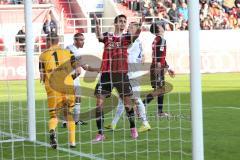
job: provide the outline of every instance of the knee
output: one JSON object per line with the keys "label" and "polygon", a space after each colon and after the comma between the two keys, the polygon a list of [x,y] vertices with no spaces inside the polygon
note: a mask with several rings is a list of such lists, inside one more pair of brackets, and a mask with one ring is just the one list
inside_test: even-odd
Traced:
{"label": "knee", "polygon": [[81,97],[76,97],[75,99],[75,103],[81,103]]}

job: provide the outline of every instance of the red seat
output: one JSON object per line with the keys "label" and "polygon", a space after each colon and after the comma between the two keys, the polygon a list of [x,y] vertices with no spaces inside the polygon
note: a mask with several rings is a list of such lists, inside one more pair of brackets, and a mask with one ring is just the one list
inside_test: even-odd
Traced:
{"label": "red seat", "polygon": [[35,47],[36,51],[42,52],[42,51],[46,50],[47,46],[46,48],[46,37],[44,36],[38,36],[37,38],[36,36],[35,43]]}
{"label": "red seat", "polygon": [[4,51],[4,42],[3,38],[0,38],[0,51]]}

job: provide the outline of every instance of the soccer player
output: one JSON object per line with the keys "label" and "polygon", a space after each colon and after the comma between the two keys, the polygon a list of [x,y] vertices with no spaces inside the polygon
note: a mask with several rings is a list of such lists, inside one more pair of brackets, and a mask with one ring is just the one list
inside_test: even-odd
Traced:
{"label": "soccer player", "polygon": [[175,74],[173,70],[169,69],[169,67],[166,61],[166,40],[164,39],[165,23],[160,21],[156,23],[152,23],[150,27],[150,31],[151,33],[156,35],[156,36],[152,44],[152,63],[150,69],[150,75],[151,85],[155,92],[148,94],[146,98],[143,102],[146,105],[150,103],[156,95],[157,95],[158,112],[158,116],[168,116],[168,114],[164,112],[163,111],[163,105],[164,95],[162,94],[157,94],[157,91],[157,90],[162,88],[163,86],[164,88],[165,73],[168,72],[170,76],[170,77],[174,78]]}
{"label": "soccer player", "polygon": [[132,92],[131,87],[127,73],[128,73],[128,63],[127,61],[128,57],[127,48],[131,43],[131,39],[129,34],[123,32],[126,26],[127,19],[125,15],[117,15],[114,20],[114,33],[106,32],[100,35],[100,30],[97,18],[95,15],[96,27],[96,35],[100,42],[104,42],[104,49],[101,66],[101,74],[99,82],[96,86],[95,90],[95,94],[97,99],[96,106],[96,122],[98,130],[98,133],[92,143],[102,141],[106,138],[103,133],[103,122],[104,118],[103,109],[103,104],[106,97],[110,96],[113,88],[114,87],[118,90],[119,96],[122,100],[124,104],[126,112],[130,125],[131,135],[134,140],[138,137],[137,129],[135,128],[134,111],[131,105],[131,98]]}
{"label": "soccer player", "polygon": [[[141,24],[136,22],[133,22],[129,24],[128,31],[131,35],[131,36],[133,43],[128,49],[128,64],[129,62],[128,69],[128,74],[131,86],[132,86],[133,94],[132,98],[134,101],[135,105],[136,105],[143,123],[141,127],[137,130],[140,132],[144,132],[147,131],[151,129],[151,127],[148,122],[146,114],[145,107],[140,97],[140,82],[141,71],[140,73],[142,63],[144,62],[144,56],[142,52],[142,44],[139,38],[139,35],[141,31]],[[105,128],[113,130],[115,130],[116,126],[117,123],[124,110],[124,106],[122,100],[121,102],[121,98],[118,103],[117,109],[115,115],[115,116],[110,125],[105,126]]]}
{"label": "soccer player", "polygon": [[[75,124],[86,125],[87,123],[81,120],[79,120],[80,111],[81,99],[80,79],[79,76],[81,74],[81,70],[82,64],[80,64],[81,62],[81,54],[79,50],[79,48],[83,48],[84,42],[84,35],[81,33],[76,33],[74,36],[74,42],[73,44],[66,47],[66,49],[70,51],[75,56],[76,60],[78,60],[80,65],[76,67],[75,72],[76,78],[74,79],[74,83],[75,97],[76,97],[75,101],[75,105],[73,109],[73,113]],[[66,128],[67,124],[66,117],[66,111],[64,114],[64,120],[62,124],[63,128]]]}
{"label": "soccer player", "polygon": [[[75,123],[73,119],[72,112],[74,104],[75,98],[74,94],[73,79],[69,73],[74,69],[76,64],[74,55],[70,53],[70,51],[63,49],[58,45],[59,39],[58,35],[55,33],[51,33],[47,36],[46,41],[48,49],[40,55],[39,60],[40,82],[44,83],[46,92],[47,92],[48,104],[50,119],[48,124],[50,136],[50,144],[52,148],[57,149],[56,131],[55,130],[57,126],[58,122],[57,113],[61,108],[63,106],[67,105],[67,119],[68,123],[69,139],[70,147],[73,148],[75,147]],[[66,83],[70,85],[62,85]]]}

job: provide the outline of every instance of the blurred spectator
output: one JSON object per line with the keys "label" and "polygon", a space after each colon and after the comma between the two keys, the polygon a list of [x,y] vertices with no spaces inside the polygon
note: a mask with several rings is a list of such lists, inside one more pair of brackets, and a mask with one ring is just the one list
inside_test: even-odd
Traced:
{"label": "blurred spectator", "polygon": [[23,4],[25,2],[22,0],[10,0],[10,3],[13,4]]}
{"label": "blurred spectator", "polygon": [[25,26],[23,26],[21,30],[19,30],[16,36],[16,50],[19,51],[25,52]]}
{"label": "blurred spectator", "polygon": [[165,12],[166,11],[166,7],[164,6],[162,2],[158,2],[156,9],[155,7],[155,11],[157,14],[160,13]]}
{"label": "blurred spectator", "polygon": [[[235,5],[234,2],[235,4],[235,0],[224,0],[223,5],[222,5],[225,10],[226,13],[229,13],[230,11]],[[217,1],[215,0],[210,0],[213,1]]]}
{"label": "blurred spectator", "polygon": [[[205,30],[212,29],[239,29],[240,11],[240,0],[199,0],[200,20],[201,28]],[[140,2],[140,14],[142,14],[146,17],[150,17],[151,18],[146,18],[146,22],[151,23],[153,19],[164,19],[173,23],[175,27],[171,24],[169,28],[177,30],[184,30],[188,29],[188,11],[187,0],[125,0],[125,2],[131,2],[131,6],[134,6],[134,2]]]}
{"label": "blurred spectator", "polygon": [[6,0],[0,0],[0,4],[7,4],[9,2]]}
{"label": "blurred spectator", "polygon": [[238,22],[237,21],[237,17],[235,13],[233,12],[235,11],[232,11],[229,16],[228,21],[229,19],[229,25],[230,29],[234,29],[237,28]]}
{"label": "blurred spectator", "polygon": [[165,26],[165,31],[172,31],[173,30],[173,26],[172,26],[168,23],[166,23]]}
{"label": "blurred spectator", "polygon": [[209,7],[208,3],[204,3],[201,9],[200,10],[200,14],[202,14],[202,17],[205,18],[206,18],[209,13]]}
{"label": "blurred spectator", "polygon": [[238,18],[237,21],[236,29],[240,29],[240,18]]}
{"label": "blurred spectator", "polygon": [[167,8],[171,8],[172,6],[172,2],[173,4],[172,0],[164,0],[164,6]]}
{"label": "blurred spectator", "polygon": [[208,17],[204,19],[201,23],[201,29],[204,30],[209,30],[213,29],[213,25],[211,19]]}
{"label": "blurred spectator", "polygon": [[240,19],[240,0],[235,0],[235,7],[233,9],[238,19],[239,17]]}
{"label": "blurred spectator", "polygon": [[46,4],[50,3],[50,0],[35,0],[38,1],[39,4]]}
{"label": "blurred spectator", "polygon": [[181,2],[180,7],[179,6],[178,11],[179,15],[182,15],[184,20],[186,20],[187,22],[188,18],[188,11],[187,4],[185,2]]}
{"label": "blurred spectator", "polygon": [[175,3],[172,3],[172,5],[168,12],[168,16],[169,16],[171,22],[175,23],[178,22],[178,14],[177,7]]}
{"label": "blurred spectator", "polygon": [[57,33],[57,25],[55,21],[53,19],[52,21],[51,13],[49,13],[46,17],[46,19],[43,25],[43,30],[45,34],[49,34],[49,33],[53,32]]}
{"label": "blurred spectator", "polygon": [[133,5],[133,0],[125,0],[127,1],[127,5],[130,11],[131,9],[132,11]]}
{"label": "blurred spectator", "polygon": [[183,20],[181,23],[181,25],[179,29],[182,30],[188,30],[188,24],[186,20]]}

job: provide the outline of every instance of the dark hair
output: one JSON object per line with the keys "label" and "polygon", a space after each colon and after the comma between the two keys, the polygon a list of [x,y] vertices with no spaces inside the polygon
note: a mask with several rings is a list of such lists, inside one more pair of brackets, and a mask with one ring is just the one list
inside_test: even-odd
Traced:
{"label": "dark hair", "polygon": [[121,15],[116,16],[114,20],[114,24],[116,24],[120,18],[124,18],[127,19],[127,17],[123,14],[119,14]]}
{"label": "dark hair", "polygon": [[76,40],[82,36],[85,36],[81,33],[77,33],[75,34],[74,35],[74,40]]}
{"label": "dark hair", "polygon": [[46,38],[47,41],[52,41],[50,42],[55,43],[59,41],[59,36],[56,34],[58,33],[52,32],[48,34]]}
{"label": "dark hair", "polygon": [[141,23],[137,22],[131,22],[129,23],[138,27],[141,27],[143,25]]}
{"label": "dark hair", "polygon": [[159,33],[158,25],[159,26],[161,26],[165,31],[165,22],[159,21],[160,22],[155,22],[151,24],[150,28],[150,32],[153,34]]}

